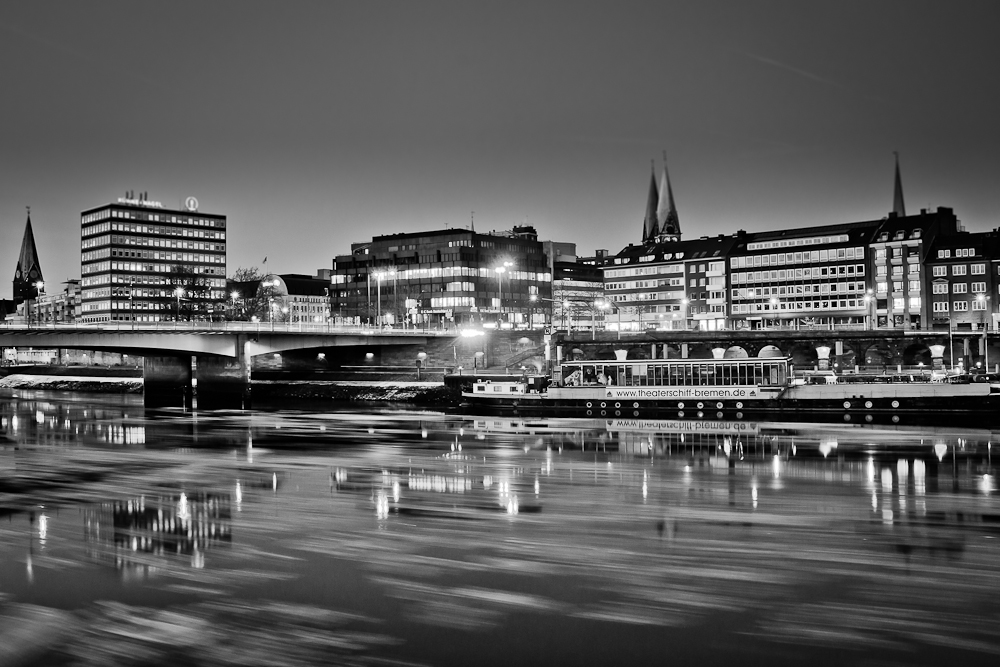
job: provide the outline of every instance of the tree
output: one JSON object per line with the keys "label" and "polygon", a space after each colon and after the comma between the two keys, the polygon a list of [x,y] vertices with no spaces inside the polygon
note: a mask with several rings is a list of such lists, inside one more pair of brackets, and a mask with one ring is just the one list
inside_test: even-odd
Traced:
{"label": "tree", "polygon": [[256,267],[241,267],[236,269],[229,279],[228,307],[226,311],[230,320],[239,321],[249,321],[255,317],[259,320],[267,320],[270,314],[269,310],[272,299],[275,293],[274,287],[265,280],[266,276]]}
{"label": "tree", "polygon": [[[190,320],[202,314],[200,319],[210,319],[212,306],[210,302],[211,286],[209,278],[197,272],[193,265],[176,264],[171,267],[171,287],[177,304],[175,312],[177,319],[185,319]],[[178,290],[182,290],[179,300],[177,296]]]}

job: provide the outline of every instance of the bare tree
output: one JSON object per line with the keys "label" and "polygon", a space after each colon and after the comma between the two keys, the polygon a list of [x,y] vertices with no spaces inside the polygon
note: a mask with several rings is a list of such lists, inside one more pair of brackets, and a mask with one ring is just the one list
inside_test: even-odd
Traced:
{"label": "bare tree", "polygon": [[176,313],[177,319],[186,319],[190,321],[195,318],[210,318],[213,309],[210,301],[211,287],[209,278],[196,272],[195,267],[191,265],[178,264],[171,266],[171,286],[177,300]]}
{"label": "bare tree", "polygon": [[263,321],[268,319],[270,304],[275,293],[273,285],[265,284],[265,275],[256,267],[240,267],[235,270],[229,279],[231,290],[229,296],[228,319],[238,321],[250,321],[254,316]]}

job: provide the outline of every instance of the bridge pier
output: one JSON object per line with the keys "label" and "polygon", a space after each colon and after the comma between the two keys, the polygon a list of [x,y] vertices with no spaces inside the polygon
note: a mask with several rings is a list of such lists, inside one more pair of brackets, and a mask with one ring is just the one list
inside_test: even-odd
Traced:
{"label": "bridge pier", "polygon": [[239,345],[240,358],[236,359],[225,357],[206,356],[198,357],[196,363],[197,393],[197,404],[199,409],[251,409],[250,361],[245,353],[243,345]]}
{"label": "bridge pier", "polygon": [[193,407],[191,356],[145,356],[143,362],[143,398],[145,407],[182,407],[186,409]]}

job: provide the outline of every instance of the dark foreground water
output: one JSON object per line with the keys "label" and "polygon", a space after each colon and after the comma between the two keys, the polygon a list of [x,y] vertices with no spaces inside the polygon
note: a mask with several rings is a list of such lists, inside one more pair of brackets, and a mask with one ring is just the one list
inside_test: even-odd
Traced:
{"label": "dark foreground water", "polygon": [[424,665],[705,664],[995,664],[1000,658],[1000,516],[989,430],[873,428],[795,424],[618,420],[509,420],[323,403],[249,413],[146,412],[135,397],[8,392],[0,402],[0,665]]}

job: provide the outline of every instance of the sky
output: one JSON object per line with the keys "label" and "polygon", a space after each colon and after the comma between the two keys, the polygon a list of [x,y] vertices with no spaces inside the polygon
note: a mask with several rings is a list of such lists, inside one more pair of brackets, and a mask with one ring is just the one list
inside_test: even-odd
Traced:
{"label": "sky", "polygon": [[969,231],[987,231],[1000,225],[1000,2],[896,0],[819,2],[746,0],[646,1],[274,1],[239,0],[146,2],[5,0],[0,6],[0,296],[9,298],[28,205],[45,280],[51,285],[80,275],[79,211],[116,200],[130,189],[179,209],[186,196],[197,196],[203,211],[229,216],[228,269],[257,266],[271,272],[313,274],[373,235],[470,226],[481,232],[532,224],[542,240],[574,242],[583,256],[640,242],[652,158],[660,170],[665,150],[684,238],[879,219],[892,208],[893,151],[899,152],[907,210],[951,206]]}

